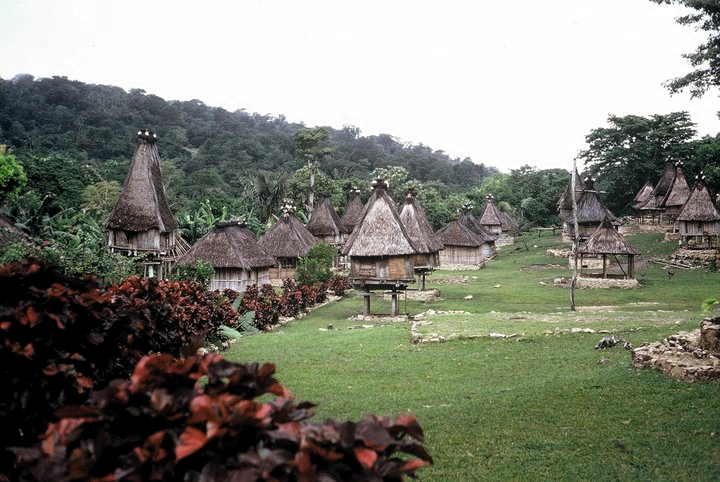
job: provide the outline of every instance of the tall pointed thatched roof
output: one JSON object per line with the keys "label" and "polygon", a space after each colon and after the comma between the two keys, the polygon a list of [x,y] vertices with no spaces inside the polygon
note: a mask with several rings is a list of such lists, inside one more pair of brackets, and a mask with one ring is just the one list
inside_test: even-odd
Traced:
{"label": "tall pointed thatched roof", "polygon": [[215,268],[238,268],[249,271],[255,269],[275,266],[275,259],[269,255],[260,247],[257,237],[247,227],[244,222],[231,221],[216,224],[213,228],[193,245],[176,263],[177,266],[191,265],[199,261],[207,262]]}
{"label": "tall pointed thatched roof", "polygon": [[661,202],[667,194],[671,186],[676,175],[676,166],[668,159],[665,164],[662,176],[661,177],[653,190],[652,194],[653,198],[646,203],[643,207],[645,209],[662,209]]}
{"label": "tall pointed thatched roof", "polygon": [[450,223],[436,232],[436,234],[446,247],[455,246],[477,248],[481,247],[486,242],[481,237],[457,219],[453,219]]}
{"label": "tall pointed thatched roof", "polygon": [[460,216],[458,218],[459,223],[470,230],[483,242],[494,242],[497,240],[497,236],[481,225],[472,213],[473,207],[472,203],[468,201],[462,207]]}
{"label": "tall pointed thatched roof", "polygon": [[[600,224],[607,218],[614,224],[619,224],[617,217],[603,205],[597,192],[594,187],[594,181],[589,177],[585,182],[585,188],[580,198],[577,203],[577,220],[578,224]],[[574,215],[572,210],[563,221],[570,223],[574,223]]]}
{"label": "tall pointed thatched roof", "polygon": [[[572,177],[569,181],[563,194],[557,202],[558,210],[559,212],[561,210],[568,211],[573,209],[573,204],[571,195],[572,187]],[[575,179],[575,198],[577,202],[582,194],[582,190],[584,189],[584,185],[582,180],[577,170],[574,170],[573,175]]]}
{"label": "tall pointed thatched roof", "polygon": [[640,254],[638,250],[629,244],[623,235],[618,232],[613,226],[610,220],[606,218],[588,240],[579,246],[578,252],[582,254],[609,254],[636,255]]}
{"label": "tall pointed thatched roof", "polygon": [[318,203],[315,207],[306,226],[307,229],[315,236],[339,236],[346,233],[346,229],[342,224],[340,218],[335,211],[333,207],[330,199],[327,194],[322,194]]}
{"label": "tall pointed thatched roof", "polygon": [[166,199],[161,175],[159,154],[156,145],[156,135],[148,130],[138,132],[138,144],[127,176],[121,193],[105,225],[109,229],[119,229],[129,231],[147,231],[154,228],[158,228],[160,232],[166,233],[177,230],[178,224],[173,215]]}
{"label": "tall pointed thatched roof", "polygon": [[494,197],[491,193],[486,196],[487,203],[484,211],[480,218],[479,223],[482,226],[502,226],[502,221],[499,213],[497,209],[494,204]]}
{"label": "tall pointed thatched roof", "polygon": [[346,242],[342,250],[342,254],[357,257],[400,256],[413,254],[419,252],[407,232],[395,208],[394,203],[386,191],[387,183],[382,179],[378,179],[373,182],[374,190],[363,211],[361,219]]}
{"label": "tall pointed thatched roof", "polygon": [[641,189],[637,193],[633,200],[633,209],[641,209],[653,196],[653,187],[652,182],[648,180]]}
{"label": "tall pointed thatched roof", "polygon": [[504,211],[498,210],[498,212],[501,222],[501,228],[503,232],[516,232],[519,230],[519,226],[515,220],[510,215],[510,214]]}
{"label": "tall pointed thatched roof", "polygon": [[689,197],[678,213],[676,220],[681,221],[688,221],[707,222],[720,221],[720,214],[713,203],[709,192],[702,178],[700,178],[693,187]]}
{"label": "tall pointed thatched roof", "polygon": [[364,207],[360,198],[360,190],[356,188],[350,189],[350,196],[348,203],[341,219],[341,223],[345,228],[347,233],[352,233],[353,229],[359,222],[362,216]]}
{"label": "tall pointed thatched roof", "polygon": [[682,165],[679,163],[676,167],[676,174],[667,193],[659,205],[662,207],[680,207],[686,202],[690,195],[690,187],[689,187],[682,169]]}
{"label": "tall pointed thatched roof", "polygon": [[399,216],[414,244],[418,253],[424,254],[429,253],[435,253],[445,248],[438,236],[434,233],[425,213],[417,199],[415,189],[409,189],[406,194],[405,202]]}
{"label": "tall pointed thatched roof", "polygon": [[294,203],[290,200],[285,200],[282,210],[282,214],[276,224],[267,231],[265,235],[261,237],[259,241],[260,247],[264,249],[268,254],[277,258],[294,258],[306,256],[313,245],[317,243],[316,239],[313,235],[294,214],[295,210]]}

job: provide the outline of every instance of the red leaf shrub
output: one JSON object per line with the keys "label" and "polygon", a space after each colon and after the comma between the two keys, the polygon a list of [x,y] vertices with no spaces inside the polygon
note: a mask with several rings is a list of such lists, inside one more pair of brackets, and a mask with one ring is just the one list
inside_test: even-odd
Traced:
{"label": "red leaf shrub", "polygon": [[327,290],[333,292],[337,296],[344,296],[351,286],[348,276],[333,275],[328,281],[327,286]]}
{"label": "red leaf shrub", "polygon": [[[433,462],[424,448],[422,430],[412,414],[386,419],[369,415],[357,423],[328,420],[323,423],[310,423],[312,404],[295,402],[292,396],[274,377],[275,365],[233,364],[212,353],[204,358],[193,357],[176,362],[166,355],[143,357],[129,381],[116,381],[93,397],[91,406],[64,409],[60,421],[49,426],[44,440],[33,448],[16,451],[23,479],[40,481],[109,480],[318,481],[402,481],[406,475],[413,476],[418,468]],[[207,377],[207,385],[196,385],[200,377]],[[268,394],[276,397],[260,403],[256,398],[268,399]]]}

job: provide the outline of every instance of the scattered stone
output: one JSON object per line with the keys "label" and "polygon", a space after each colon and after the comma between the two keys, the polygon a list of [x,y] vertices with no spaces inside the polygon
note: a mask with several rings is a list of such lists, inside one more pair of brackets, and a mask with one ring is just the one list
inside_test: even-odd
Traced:
{"label": "scattered stone", "polygon": [[465,300],[469,300],[473,299],[473,296],[472,295],[468,295],[464,297]]}
{"label": "scattered stone", "polygon": [[507,336],[507,335],[500,333],[496,333],[494,332],[489,334],[490,338],[506,338]]}
{"label": "scattered stone", "polygon": [[632,346],[626,341],[614,335],[611,336],[602,338],[596,345],[594,349],[606,349],[611,348],[615,346],[620,343],[623,343],[623,349],[632,349]]}
{"label": "scattered stone", "polygon": [[598,364],[606,366],[610,365],[613,363],[612,360],[604,358],[603,358],[598,361]]}

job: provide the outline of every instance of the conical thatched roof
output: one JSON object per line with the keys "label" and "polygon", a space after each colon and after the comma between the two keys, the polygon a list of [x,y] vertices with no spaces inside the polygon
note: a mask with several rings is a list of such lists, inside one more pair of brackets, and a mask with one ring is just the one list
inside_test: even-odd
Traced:
{"label": "conical thatched roof", "polygon": [[611,221],[606,218],[588,240],[579,246],[578,252],[582,254],[609,254],[636,255],[640,254],[639,251],[628,243],[624,236],[617,231],[613,226]]}
{"label": "conical thatched roof", "polygon": [[171,212],[165,194],[161,175],[159,154],[155,143],[156,139],[155,134],[148,131],[139,131],[138,136],[138,144],[127,176],[121,193],[105,225],[109,229],[120,229],[128,231],[147,231],[154,228],[158,228],[160,232],[166,233],[177,230],[178,224]]}
{"label": "conical thatched roof", "polygon": [[[602,203],[594,186],[594,181],[589,177],[585,183],[585,189],[577,203],[577,220],[578,224],[600,224],[607,218],[614,224],[619,224],[617,217],[608,210]],[[563,221],[570,223],[574,223],[574,215],[572,210]]]}
{"label": "conical thatched roof", "polygon": [[498,211],[494,204],[494,197],[490,194],[486,196],[487,201],[485,209],[480,219],[479,224],[482,226],[501,226],[502,222]]}
{"label": "conical thatched roof", "polygon": [[363,211],[362,217],[343,247],[342,254],[354,257],[398,256],[415,254],[419,252],[407,232],[395,208],[394,203],[386,191],[387,184],[384,180],[380,179],[373,182],[374,190]]}
{"label": "conical thatched roof", "polygon": [[340,218],[335,211],[328,195],[323,194],[311,215],[306,227],[314,236],[339,236],[347,232],[342,224]]}
{"label": "conical thatched roof", "polygon": [[678,213],[676,220],[683,221],[712,222],[720,220],[720,214],[713,203],[709,192],[703,180],[699,179],[696,183],[692,190],[688,199]]}
{"label": "conical thatched roof", "polygon": [[360,193],[359,189],[352,189],[350,192],[350,197],[346,208],[341,219],[341,223],[345,228],[347,233],[352,233],[353,229],[359,222],[362,216],[364,207],[361,201],[359,194]]}
{"label": "conical thatched roof", "polygon": [[209,263],[215,268],[238,268],[249,271],[253,269],[275,266],[275,259],[269,255],[260,247],[257,237],[242,222],[232,221],[217,224],[191,247],[177,262],[176,266],[190,265],[200,261]]}
{"label": "conical thatched roof", "polygon": [[483,242],[493,242],[497,240],[497,236],[482,226],[480,224],[475,218],[472,213],[473,207],[471,203],[465,203],[462,209],[462,212],[458,219],[459,223],[470,230]]}
{"label": "conical thatched roof", "polygon": [[633,200],[633,209],[641,209],[649,200],[653,198],[653,187],[652,183],[648,180],[642,188],[637,193]]}
{"label": "conical thatched roof", "polygon": [[498,210],[498,212],[501,222],[502,226],[501,228],[503,232],[517,232],[519,229],[517,222],[506,212]]}
{"label": "conical thatched roof", "polygon": [[437,235],[446,247],[452,246],[471,247],[479,248],[486,242],[481,237],[459,221],[459,219],[453,219],[448,225],[436,232]]}
{"label": "conical thatched roof", "polygon": [[264,249],[268,254],[277,258],[293,258],[306,256],[313,245],[317,243],[316,239],[313,235],[294,214],[294,204],[290,201],[286,200],[281,217],[275,225],[267,231],[265,235],[261,237],[259,241],[260,247]]}
{"label": "conical thatched roof", "polygon": [[430,253],[434,253],[444,249],[444,245],[438,236],[434,233],[425,213],[418,201],[416,197],[416,191],[413,189],[407,191],[404,205],[399,216],[406,230],[418,252],[422,254]]}
{"label": "conical thatched roof", "polygon": [[647,209],[662,209],[661,205],[662,201],[667,194],[671,187],[676,174],[676,166],[674,166],[670,160],[666,161],[662,176],[656,185],[653,191],[653,200],[648,202],[644,207]]}
{"label": "conical thatched roof", "polygon": [[[558,210],[563,210],[567,211],[573,209],[573,204],[571,195],[572,187],[572,178],[571,178],[563,194],[557,202]],[[577,170],[574,170],[573,175],[575,178],[575,197],[577,202],[582,194],[582,190],[584,189],[584,185],[582,180]]]}
{"label": "conical thatched roof", "polygon": [[676,166],[676,174],[670,187],[667,193],[660,204],[661,207],[682,206],[686,202],[690,195],[690,190],[684,174],[681,165]]}

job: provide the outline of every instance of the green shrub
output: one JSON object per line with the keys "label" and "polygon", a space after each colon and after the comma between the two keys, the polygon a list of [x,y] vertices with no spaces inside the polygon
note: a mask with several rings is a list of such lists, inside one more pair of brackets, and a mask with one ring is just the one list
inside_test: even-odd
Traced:
{"label": "green shrub", "polygon": [[333,275],[331,268],[338,254],[337,250],[334,246],[324,243],[318,243],[310,248],[307,256],[301,257],[298,261],[296,273],[296,280],[299,285],[306,285],[311,286],[316,283],[326,283]]}

